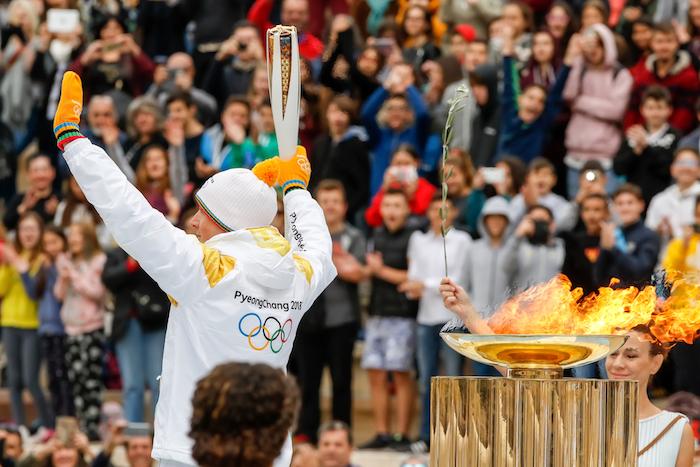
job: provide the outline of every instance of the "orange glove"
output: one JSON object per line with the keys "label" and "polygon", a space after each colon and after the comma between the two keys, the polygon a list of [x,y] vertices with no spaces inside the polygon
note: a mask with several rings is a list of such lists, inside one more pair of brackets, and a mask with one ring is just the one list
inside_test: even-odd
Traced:
{"label": "orange glove", "polygon": [[278,182],[282,187],[284,193],[296,188],[306,189],[309,182],[311,171],[310,165],[307,157],[305,148],[302,146],[297,146],[297,152],[295,156],[288,160],[284,160],[280,159],[279,164],[279,175]]}
{"label": "orange glove", "polygon": [[83,93],[81,79],[76,73],[69,71],[63,75],[61,94],[54,119],[54,133],[57,139],[57,146],[63,151],[65,145],[72,141],[83,137],[80,133],[79,123],[82,110]]}

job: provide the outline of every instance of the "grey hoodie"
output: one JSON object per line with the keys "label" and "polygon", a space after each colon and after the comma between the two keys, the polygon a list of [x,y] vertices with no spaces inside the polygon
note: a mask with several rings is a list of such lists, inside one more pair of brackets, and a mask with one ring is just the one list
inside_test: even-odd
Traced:
{"label": "grey hoodie", "polygon": [[[491,238],[484,225],[484,218],[489,215],[500,215],[508,219],[509,211],[509,202],[500,195],[487,200],[483,208],[478,221],[478,229],[482,237],[472,244],[470,258],[467,264],[468,271],[466,275],[468,279],[467,290],[475,307],[485,318],[490,316],[510,295],[511,274],[507,270],[505,262],[506,258],[504,249],[506,238],[504,238],[501,246],[494,246],[491,242]],[[504,235],[509,231],[506,227]]]}

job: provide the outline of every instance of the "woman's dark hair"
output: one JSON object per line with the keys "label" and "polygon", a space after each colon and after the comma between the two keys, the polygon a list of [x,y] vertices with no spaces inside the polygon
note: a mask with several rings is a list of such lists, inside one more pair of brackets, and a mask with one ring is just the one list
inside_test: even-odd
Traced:
{"label": "woman's dark hair", "polygon": [[109,22],[113,21],[117,22],[122,29],[124,33],[128,33],[129,29],[123,19],[116,15],[108,15],[104,17],[96,24],[93,32],[95,37],[99,39],[101,31],[106,27]]}
{"label": "woman's dark hair", "polygon": [[577,32],[580,28],[579,23],[579,17],[571,6],[567,2],[560,0],[556,0],[549,9],[549,13],[553,8],[558,7],[564,10],[569,18],[569,22],[566,28],[563,38],[562,37],[563,42],[561,45],[563,52],[568,44],[569,40],[573,34]]}
{"label": "woman's dark hair", "polygon": [[527,168],[523,162],[519,158],[512,156],[503,156],[499,162],[501,162],[508,166],[511,175],[513,195],[519,193],[521,188],[524,183],[527,172]]}
{"label": "woman's dark hair", "polygon": [[194,394],[190,436],[194,441],[192,456],[201,467],[269,467],[278,456],[296,419],[299,403],[299,390],[293,379],[280,370],[267,365],[230,362],[216,367],[205,377],[198,382]]}
{"label": "woman's dark hair", "polygon": [[400,43],[402,44],[408,39],[408,35],[405,30],[405,23],[408,17],[409,12],[413,10],[418,10],[422,12],[425,24],[425,29],[423,33],[428,36],[428,42],[432,42],[433,38],[432,19],[431,13],[425,8],[419,5],[410,5],[406,10],[404,14],[403,20],[399,31],[400,37]]}

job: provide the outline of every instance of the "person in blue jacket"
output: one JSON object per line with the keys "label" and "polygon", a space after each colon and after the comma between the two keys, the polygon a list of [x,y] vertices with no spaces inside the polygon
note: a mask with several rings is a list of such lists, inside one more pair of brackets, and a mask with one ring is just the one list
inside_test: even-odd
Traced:
{"label": "person in blue jacket", "polygon": [[[501,130],[497,155],[498,159],[510,155],[515,156],[528,163],[536,157],[540,156],[549,130],[560,109],[562,92],[570,71],[574,59],[581,53],[578,36],[574,36],[570,41],[564,59],[564,63],[557,75],[555,83],[549,90],[537,84],[531,84],[521,91],[518,71],[513,57],[514,47],[512,38],[506,39],[503,50],[503,78]],[[504,36],[510,37],[509,33]]]}
{"label": "person in blue jacket", "polygon": [[378,88],[367,100],[362,109],[361,115],[362,121],[368,132],[372,158],[370,176],[370,189],[372,197],[382,187],[384,173],[390,162],[392,153],[401,143],[409,143],[422,153],[428,135],[430,118],[427,107],[419,91],[413,84],[414,80],[413,71],[409,65],[402,63],[394,66],[384,82],[383,87]]}

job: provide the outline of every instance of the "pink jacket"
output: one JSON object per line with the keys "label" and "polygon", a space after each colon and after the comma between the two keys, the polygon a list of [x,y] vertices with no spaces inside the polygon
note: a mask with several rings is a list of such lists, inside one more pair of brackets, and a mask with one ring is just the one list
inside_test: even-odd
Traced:
{"label": "pink jacket", "polygon": [[57,279],[54,289],[54,293],[59,300],[63,300],[63,305],[61,309],[61,317],[68,335],[73,336],[88,333],[103,328],[104,324],[105,302],[106,290],[101,280],[101,276],[106,259],[105,254],[99,253],[89,260],[69,260],[70,274],[67,279]]}
{"label": "pink jacket", "polygon": [[617,49],[613,34],[606,26],[599,24],[590,26],[601,39],[605,50],[604,66],[598,70],[585,63],[583,57],[579,57],[574,63],[563,92],[563,97],[571,107],[572,115],[566,133],[567,156],[582,161],[594,159],[611,161],[617,152],[622,139],[621,124],[630,96],[633,84],[633,80],[628,70],[622,67],[617,60]]}

